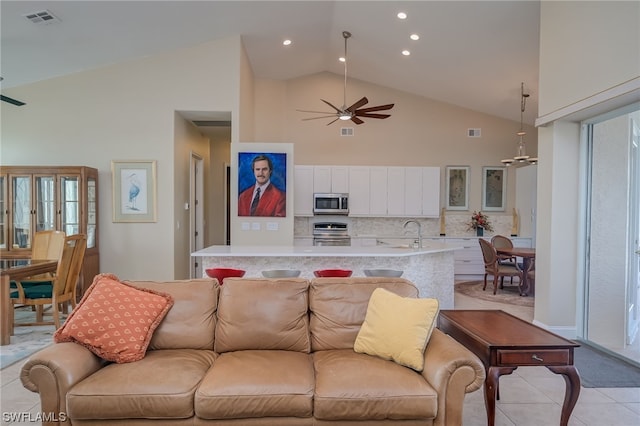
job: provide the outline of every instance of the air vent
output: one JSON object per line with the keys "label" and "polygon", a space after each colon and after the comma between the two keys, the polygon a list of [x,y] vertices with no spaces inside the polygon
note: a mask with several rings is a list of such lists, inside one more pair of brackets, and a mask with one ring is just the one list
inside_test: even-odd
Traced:
{"label": "air vent", "polygon": [[481,137],[481,129],[479,128],[469,128],[467,131],[467,136],[470,137],[478,138]]}
{"label": "air vent", "polygon": [[230,127],[231,125],[231,121],[207,120],[194,120],[193,122],[195,126],[202,127]]}
{"label": "air vent", "polygon": [[33,23],[38,24],[49,24],[55,22],[60,22],[60,20],[49,11],[47,10],[31,13],[23,15]]}
{"label": "air vent", "polygon": [[352,127],[342,127],[340,130],[340,135],[343,136],[353,136],[354,134],[354,128]]}

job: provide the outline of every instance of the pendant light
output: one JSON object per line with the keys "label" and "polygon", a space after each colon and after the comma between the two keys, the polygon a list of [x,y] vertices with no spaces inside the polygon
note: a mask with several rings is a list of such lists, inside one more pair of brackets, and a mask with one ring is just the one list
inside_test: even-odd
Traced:
{"label": "pendant light", "polygon": [[537,157],[530,157],[526,152],[526,148],[524,138],[526,134],[523,127],[523,115],[525,111],[526,107],[526,100],[530,95],[524,92],[524,84],[522,81],[521,86],[521,96],[520,119],[520,130],[515,134],[519,137],[516,155],[512,158],[500,160],[504,165],[509,166],[515,162],[521,163],[526,162],[530,164],[537,164]]}

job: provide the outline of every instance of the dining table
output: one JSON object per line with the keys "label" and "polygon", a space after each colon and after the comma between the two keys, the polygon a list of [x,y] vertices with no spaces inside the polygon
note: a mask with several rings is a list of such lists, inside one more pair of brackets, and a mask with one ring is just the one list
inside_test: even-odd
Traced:
{"label": "dining table", "polygon": [[528,274],[531,270],[533,266],[535,258],[535,248],[513,247],[510,248],[505,247],[501,248],[496,248],[497,255],[505,255],[523,258],[522,267],[522,278],[520,284],[520,296],[533,296],[535,291],[534,285],[530,284]]}
{"label": "dining table", "polygon": [[10,296],[10,284],[11,280],[19,280],[37,275],[57,271],[58,260],[40,260],[5,258],[0,260],[0,307],[2,308],[0,316],[0,346],[10,344],[10,337],[13,330],[13,326],[10,313],[13,308]]}

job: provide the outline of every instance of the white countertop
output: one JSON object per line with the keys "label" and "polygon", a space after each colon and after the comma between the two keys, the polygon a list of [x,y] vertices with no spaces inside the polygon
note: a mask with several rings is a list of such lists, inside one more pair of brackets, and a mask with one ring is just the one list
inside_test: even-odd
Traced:
{"label": "white countertop", "polygon": [[461,248],[443,243],[429,243],[424,244],[423,248],[415,248],[380,246],[363,247],[343,246],[228,246],[224,245],[212,246],[202,249],[191,254],[194,257],[310,257],[398,257],[422,255],[456,250]]}

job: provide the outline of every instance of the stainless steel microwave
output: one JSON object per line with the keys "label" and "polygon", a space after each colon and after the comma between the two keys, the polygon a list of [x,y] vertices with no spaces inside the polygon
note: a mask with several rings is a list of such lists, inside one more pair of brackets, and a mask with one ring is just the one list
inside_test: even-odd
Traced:
{"label": "stainless steel microwave", "polygon": [[314,193],[313,198],[314,214],[348,215],[349,211],[348,206],[348,194],[344,193]]}

